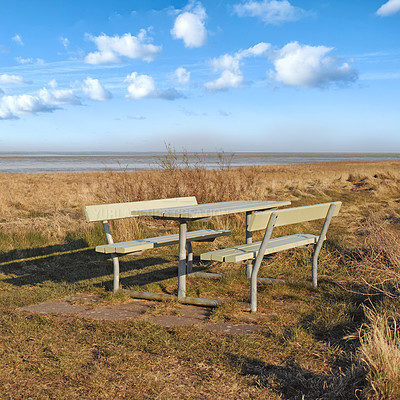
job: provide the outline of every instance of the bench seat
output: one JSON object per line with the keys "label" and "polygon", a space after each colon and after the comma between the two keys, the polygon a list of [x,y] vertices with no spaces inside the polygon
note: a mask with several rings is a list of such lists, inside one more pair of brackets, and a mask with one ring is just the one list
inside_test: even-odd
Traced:
{"label": "bench seat", "polygon": [[[229,248],[204,253],[200,255],[200,259],[206,261],[214,261],[239,263],[245,261],[255,259],[257,255],[262,241],[253,243],[245,244]],[[270,239],[266,250],[265,255],[274,253],[290,249],[317,243],[319,236],[308,234],[294,234],[291,235]]]}
{"label": "bench seat", "polygon": [[[168,235],[155,237],[136,240],[102,245],[96,247],[96,252],[110,254],[127,254],[163,246],[178,244],[179,242],[179,234]],[[231,231],[227,230],[220,230],[202,229],[204,230],[191,231],[187,232],[187,241],[205,241],[214,239],[221,236],[227,236],[231,234]]]}

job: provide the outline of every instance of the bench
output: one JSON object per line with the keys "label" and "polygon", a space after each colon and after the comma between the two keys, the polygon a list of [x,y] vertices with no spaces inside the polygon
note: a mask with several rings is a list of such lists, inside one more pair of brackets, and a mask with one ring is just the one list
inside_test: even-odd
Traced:
{"label": "bench", "polygon": [[[179,198],[174,198],[112,204],[92,205],[84,207],[84,213],[88,222],[92,222],[101,221],[106,235],[107,244],[97,246],[95,250],[100,253],[111,255],[113,263],[113,293],[117,292],[119,288],[119,261],[118,257],[129,254],[139,254],[145,250],[179,243],[179,235],[175,234],[135,240],[125,242],[115,243],[113,239],[108,221],[117,219],[137,217],[134,211],[168,207],[182,207],[186,206],[197,205],[197,201],[195,197],[181,197]],[[211,241],[220,236],[230,235],[231,232],[227,230],[220,230],[202,229],[204,230],[191,231],[187,233],[187,240],[186,244],[187,256],[187,272],[191,272],[193,258],[193,254],[191,242]]]}
{"label": "bench", "polygon": [[[319,253],[326,236],[329,225],[333,216],[337,216],[342,202],[333,202],[322,204],[271,211],[259,212],[250,215],[248,223],[248,231],[265,230],[264,238],[260,242],[245,244],[229,248],[204,253],[199,256],[201,260],[239,263],[248,261],[252,261],[250,300],[250,307],[252,312],[257,311],[257,285],[258,273],[262,260],[265,255],[276,253],[281,251],[310,245],[314,245],[314,250],[312,262],[312,281],[313,287],[317,288],[317,262]],[[325,219],[322,229],[319,235],[308,234],[296,234],[274,238],[270,238],[274,227],[275,227],[315,220]]]}

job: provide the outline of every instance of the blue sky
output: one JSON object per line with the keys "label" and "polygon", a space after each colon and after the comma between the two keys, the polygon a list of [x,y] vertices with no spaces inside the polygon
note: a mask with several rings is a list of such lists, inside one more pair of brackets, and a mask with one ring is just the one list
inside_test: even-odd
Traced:
{"label": "blue sky", "polygon": [[0,151],[163,151],[167,142],[178,150],[199,151],[307,151],[400,152],[400,0],[276,0],[138,1],[40,0],[36,1],[0,0]]}

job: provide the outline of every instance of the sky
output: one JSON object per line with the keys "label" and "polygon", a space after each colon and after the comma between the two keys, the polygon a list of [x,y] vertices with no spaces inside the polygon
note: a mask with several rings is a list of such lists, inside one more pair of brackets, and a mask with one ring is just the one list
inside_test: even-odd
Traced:
{"label": "sky", "polygon": [[400,152],[400,0],[205,0],[201,1],[121,0],[0,0],[0,152],[73,151],[83,152],[96,151],[114,152],[161,151],[170,146],[178,150],[196,151],[335,152]]}

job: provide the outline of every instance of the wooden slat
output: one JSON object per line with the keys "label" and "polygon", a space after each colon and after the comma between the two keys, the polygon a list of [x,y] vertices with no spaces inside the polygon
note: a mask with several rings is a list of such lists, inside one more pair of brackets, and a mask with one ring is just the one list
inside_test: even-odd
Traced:
{"label": "wooden slat", "polygon": [[193,195],[192,197],[184,197],[144,201],[121,203],[94,205],[84,207],[85,216],[88,222],[101,221],[131,217],[138,216],[135,212],[136,210],[176,207],[190,206],[198,204],[196,199]]}
{"label": "wooden slat", "polygon": [[335,204],[335,210],[333,216],[337,216],[340,210],[341,202],[336,202],[332,203],[327,203],[309,206],[299,207],[280,210],[260,212],[252,214],[250,217],[248,230],[253,231],[265,229],[269,221],[272,212],[276,213],[278,217],[275,224],[275,227],[298,223],[325,218],[331,204]]}
{"label": "wooden slat", "polygon": [[[104,245],[96,247],[96,251],[99,252],[109,254],[115,253],[122,254],[126,254],[138,251],[169,245],[178,244],[179,242],[179,234],[171,234],[173,235],[168,235],[131,241]],[[218,237],[221,236],[226,236],[232,233],[228,230],[219,230],[203,229],[205,230],[191,231],[187,232],[187,240],[192,241],[200,241]]]}
{"label": "wooden slat", "polygon": [[[235,263],[253,259],[257,256],[261,243],[262,242],[255,242],[257,243],[246,244],[201,254],[200,258],[201,260],[234,262]],[[270,240],[265,254],[272,254],[281,251],[297,247],[305,246],[310,244],[314,244],[318,241],[318,236],[307,234],[296,234],[287,236],[276,238]]]}
{"label": "wooden slat", "polygon": [[122,254],[145,250],[149,249],[154,248],[154,244],[143,239],[141,240],[130,241],[111,244],[101,245],[96,247],[96,252],[108,254],[117,253],[124,253]]}

